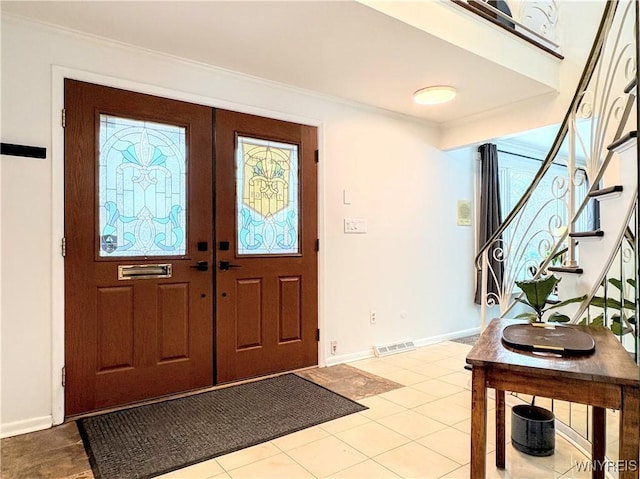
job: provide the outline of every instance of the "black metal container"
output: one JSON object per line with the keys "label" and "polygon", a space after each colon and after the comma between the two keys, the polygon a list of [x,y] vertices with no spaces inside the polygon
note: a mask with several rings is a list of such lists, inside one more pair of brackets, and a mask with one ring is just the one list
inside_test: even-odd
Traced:
{"label": "black metal container", "polygon": [[548,456],[553,454],[555,449],[555,418],[553,412],[537,406],[529,405],[517,405],[512,408],[511,429],[511,437],[512,445],[518,450],[526,454],[534,456]]}

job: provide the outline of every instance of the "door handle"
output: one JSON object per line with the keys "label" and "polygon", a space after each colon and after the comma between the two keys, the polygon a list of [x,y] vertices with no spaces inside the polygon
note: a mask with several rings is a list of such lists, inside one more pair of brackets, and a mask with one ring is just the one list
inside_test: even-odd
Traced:
{"label": "door handle", "polygon": [[197,269],[199,271],[208,271],[209,267],[208,261],[198,261],[197,264],[190,267]]}
{"label": "door handle", "polygon": [[242,266],[240,265],[232,264],[228,261],[220,261],[219,264],[219,269],[223,271],[227,271],[232,268],[238,268]]}

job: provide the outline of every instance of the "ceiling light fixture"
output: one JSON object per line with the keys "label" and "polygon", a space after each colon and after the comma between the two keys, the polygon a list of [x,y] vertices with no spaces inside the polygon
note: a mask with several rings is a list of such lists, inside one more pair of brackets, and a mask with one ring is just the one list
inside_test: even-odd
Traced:
{"label": "ceiling light fixture", "polygon": [[432,105],[444,103],[452,100],[456,96],[457,92],[455,88],[450,86],[444,86],[433,86],[421,89],[415,92],[413,96],[414,102],[421,105]]}

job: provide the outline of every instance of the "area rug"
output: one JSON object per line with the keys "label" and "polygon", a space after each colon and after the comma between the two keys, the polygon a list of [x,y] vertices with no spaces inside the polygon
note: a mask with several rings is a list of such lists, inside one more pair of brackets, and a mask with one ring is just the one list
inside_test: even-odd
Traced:
{"label": "area rug", "polygon": [[134,479],[149,478],[263,442],[368,408],[293,374],[286,374],[281,376],[216,390],[187,397],[133,408],[78,420],[78,426],[96,479]]}
{"label": "area rug", "polygon": [[344,364],[340,364],[331,367],[315,368],[297,372],[298,375],[339,394],[356,401],[396,389],[404,387],[403,385],[389,380],[357,368]]}
{"label": "area rug", "polygon": [[477,341],[480,335],[476,334],[477,335],[473,335],[460,338],[452,339],[450,341],[473,346]]}

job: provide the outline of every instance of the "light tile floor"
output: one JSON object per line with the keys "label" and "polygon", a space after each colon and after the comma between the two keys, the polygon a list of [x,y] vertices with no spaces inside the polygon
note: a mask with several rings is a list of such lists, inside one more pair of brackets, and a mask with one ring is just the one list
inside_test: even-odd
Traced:
{"label": "light tile floor", "polygon": [[[471,373],[463,369],[470,346],[454,342],[444,342],[397,355],[354,362],[351,366],[399,383],[402,387],[360,399],[369,409],[261,444],[204,462],[164,475],[162,479],[259,478],[334,478],[338,479],[393,478],[465,479],[469,477],[470,445],[470,391]],[[489,402],[487,479],[504,479],[589,478],[592,474],[577,470],[577,463],[586,463],[588,458],[557,434],[555,455],[547,457],[533,457],[520,453],[508,443],[506,453],[507,470],[495,469],[495,443],[493,405]],[[23,443],[33,446],[53,435],[60,436],[72,446],[64,452],[86,468],[88,464],[73,425],[69,424],[56,429],[35,433]],[[48,463],[44,465],[34,465],[38,477],[86,479],[91,478],[91,471],[76,472]],[[571,419],[577,428],[589,428],[587,411],[576,407]],[[614,460],[617,456],[617,438],[614,432],[608,435],[607,455]],[[7,470],[3,467],[2,479],[31,478],[29,474],[4,474]],[[558,413],[569,414],[565,405],[559,404]],[[510,431],[510,414],[507,410],[507,439]],[[614,431],[617,418],[608,421]],[[546,406],[544,398],[535,403]]]}
{"label": "light tile floor", "polygon": [[[360,400],[368,410],[329,422],[253,447],[162,476],[163,479],[244,478],[331,478],[339,479],[390,478],[468,479],[469,475],[470,447],[470,372],[463,369],[465,358],[471,347],[456,342],[447,342],[384,358],[372,358],[354,362],[349,365],[404,385],[404,387]],[[576,464],[589,459],[558,434],[556,441],[556,452],[552,457],[528,457],[507,444],[506,470],[495,469],[495,438],[492,432],[493,416],[490,410],[487,479],[590,478],[590,473],[577,471]],[[507,440],[510,425],[507,411]]]}

